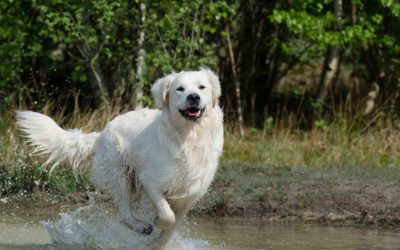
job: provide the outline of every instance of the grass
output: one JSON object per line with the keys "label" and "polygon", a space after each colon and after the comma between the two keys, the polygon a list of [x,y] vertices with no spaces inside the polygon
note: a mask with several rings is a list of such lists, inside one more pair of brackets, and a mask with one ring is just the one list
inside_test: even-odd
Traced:
{"label": "grass", "polygon": [[[382,119],[375,123],[374,127],[354,129],[354,123],[349,125],[349,121],[336,119],[338,121],[330,123],[320,121],[318,126],[310,131],[303,131],[268,120],[263,129],[247,128],[244,137],[239,136],[233,126],[225,125],[225,143],[219,178],[223,182],[232,178],[228,173],[239,170],[239,166],[249,166],[244,169],[257,169],[261,171],[268,169],[279,169],[284,172],[288,169],[296,168],[309,169],[344,168],[351,172],[355,169],[386,168],[393,168],[398,169],[400,165],[400,131],[395,126],[393,121]],[[49,179],[48,170],[42,166],[45,157],[37,157],[29,154],[29,149],[20,136],[14,125],[15,118],[13,112],[1,114],[0,129],[0,194],[5,195],[19,193],[30,193],[37,189],[64,194],[74,191],[81,191],[94,189],[86,174],[82,174],[77,183],[69,166],[60,166]],[[48,104],[39,112],[48,113],[64,128],[81,128],[85,131],[101,130],[107,122],[120,113],[127,112],[117,105],[105,106],[91,112],[80,112],[77,107],[71,114],[65,115],[63,111],[54,112],[54,105]],[[246,195],[253,190],[255,183],[269,181],[251,178],[239,193]]]}
{"label": "grass", "polygon": [[26,196],[30,196],[36,192],[48,192],[52,194],[60,195],[64,196],[72,192],[93,190],[94,186],[90,181],[88,175],[83,173],[76,178],[72,172],[72,169],[68,166],[63,166],[54,171],[50,177],[49,173],[49,169],[43,166],[45,159],[44,157],[31,155],[29,147],[20,136],[14,125],[14,113],[10,113],[1,114],[0,129],[0,197],[4,196],[17,194]]}
{"label": "grass", "polygon": [[339,124],[332,124],[323,128],[316,128],[310,131],[303,131],[294,129],[276,128],[270,131],[251,129],[247,131],[246,136],[242,137],[228,129],[225,135],[225,147],[222,161],[235,161],[254,164],[277,167],[297,166],[317,168],[338,167],[375,167],[379,168],[384,167],[400,167],[400,130],[393,128],[388,121],[387,124],[378,126],[367,130],[350,131],[349,128]]}

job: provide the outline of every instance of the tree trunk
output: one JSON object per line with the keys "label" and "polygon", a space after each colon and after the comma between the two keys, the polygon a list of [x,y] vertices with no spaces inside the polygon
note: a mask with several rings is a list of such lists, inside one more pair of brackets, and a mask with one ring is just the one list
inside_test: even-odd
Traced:
{"label": "tree trunk", "polygon": [[[90,55],[95,54],[88,59],[86,59],[90,62],[88,62],[89,66],[89,80],[94,91],[96,98],[97,99],[101,99],[99,100],[108,105],[108,92],[104,84],[104,78],[101,67],[98,61],[98,57],[101,51],[101,47],[97,52],[89,52]],[[96,100],[96,106],[100,103]]]}
{"label": "tree trunk", "polygon": [[352,0],[351,7],[352,12],[351,17],[351,22],[353,25],[356,24],[357,16],[357,4],[353,1]]}
{"label": "tree trunk", "polygon": [[[81,40],[82,44],[77,46],[77,48],[85,62],[85,66],[88,73],[89,83],[92,89],[93,96],[93,100],[96,106],[102,103],[108,104],[108,91],[105,85],[105,80],[102,68],[99,62],[99,56],[102,51],[103,47],[103,43],[99,44],[99,46],[95,48],[88,43],[89,35],[83,31],[79,34],[85,38]],[[89,17],[90,16],[87,10],[85,10],[84,21],[83,19],[84,24],[88,26],[92,25],[91,21]]]}
{"label": "tree trunk", "polygon": [[243,122],[242,106],[241,101],[241,97],[240,82],[238,78],[235,59],[232,44],[230,34],[229,25],[226,25],[226,31],[227,41],[229,52],[233,77],[235,89],[236,102],[237,118],[237,123],[239,127],[240,135],[244,135]]}
{"label": "tree trunk", "polygon": [[337,46],[329,46],[327,50],[324,63],[320,80],[319,87],[316,99],[319,101],[323,101],[325,99],[332,84],[337,71],[338,71],[339,59],[339,50]]}
{"label": "tree trunk", "polygon": [[257,118],[256,111],[256,97],[257,97],[256,93],[252,93],[251,96],[250,100],[251,104],[251,120],[253,127],[256,123],[256,116]]}
{"label": "tree trunk", "polygon": [[[336,46],[328,46],[321,75],[318,92],[316,97],[317,101],[323,101],[326,97],[332,85],[339,68],[340,52],[339,46],[335,45]],[[336,20],[335,27],[334,25],[335,30],[340,30],[341,26],[340,22],[343,10],[342,0],[334,0],[334,12]]]}
{"label": "tree trunk", "polygon": [[142,97],[143,99],[143,89],[145,84],[144,73],[146,65],[145,64],[145,59],[146,51],[144,47],[145,39],[144,26],[146,19],[146,6],[144,3],[140,3],[141,23],[142,26],[139,34],[138,43],[138,55],[136,61],[136,78],[135,99],[134,97],[135,104],[135,108],[142,108],[143,106]]}

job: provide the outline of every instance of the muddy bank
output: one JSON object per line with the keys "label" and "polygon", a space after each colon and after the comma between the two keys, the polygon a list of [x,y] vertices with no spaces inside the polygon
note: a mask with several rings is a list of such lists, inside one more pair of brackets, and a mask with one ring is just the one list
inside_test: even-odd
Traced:
{"label": "muddy bank", "polygon": [[[234,163],[227,163],[222,165],[211,188],[207,194],[191,211],[189,215],[195,217],[244,217],[268,220],[314,222],[344,225],[365,225],[373,227],[387,227],[400,229],[400,174],[397,168],[376,169],[372,168],[349,168],[313,169],[301,167],[283,167],[275,168]],[[0,211],[3,215],[12,214],[31,216],[37,216],[47,218],[46,213],[54,215],[54,210],[62,212],[69,211],[88,204],[89,196],[84,193],[71,193],[66,196],[53,195],[43,192],[25,196],[1,197],[0,202]],[[105,194],[95,195],[96,203],[110,210],[115,210],[109,195]]]}
{"label": "muddy bank", "polygon": [[340,168],[328,168],[320,169],[300,167],[286,167],[272,168],[265,166],[253,166],[236,163],[229,163],[222,166],[211,189],[191,213],[193,215],[240,217],[260,217],[271,220],[288,220],[314,221],[324,223],[347,224],[358,224],[396,228],[400,228],[400,172],[397,167],[389,168],[360,168],[356,167]]}

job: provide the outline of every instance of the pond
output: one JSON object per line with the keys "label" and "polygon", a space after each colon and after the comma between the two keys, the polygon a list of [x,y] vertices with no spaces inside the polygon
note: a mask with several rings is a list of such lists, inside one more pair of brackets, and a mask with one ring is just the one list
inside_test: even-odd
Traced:
{"label": "pond", "polygon": [[[179,232],[169,246],[170,249],[280,249],[290,250],[334,249],[400,249],[400,232],[395,230],[370,229],[364,228],[324,226],[313,224],[267,222],[251,219],[196,219],[190,218],[180,226]],[[39,217],[25,217],[18,215],[1,215],[0,220],[0,250],[24,249],[145,249],[145,243],[151,240],[151,236],[142,236],[134,233],[115,222],[114,214],[103,209],[83,208],[72,212],[63,213],[56,217],[47,218]]]}

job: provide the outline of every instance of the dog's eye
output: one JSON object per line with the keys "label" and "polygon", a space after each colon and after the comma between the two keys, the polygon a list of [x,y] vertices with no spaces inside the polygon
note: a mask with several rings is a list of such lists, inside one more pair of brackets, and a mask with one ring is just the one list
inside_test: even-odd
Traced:
{"label": "dog's eye", "polygon": [[183,92],[185,89],[182,87],[178,87],[176,90],[180,92]]}
{"label": "dog's eye", "polygon": [[205,89],[205,86],[204,85],[200,85],[199,88],[201,90]]}

